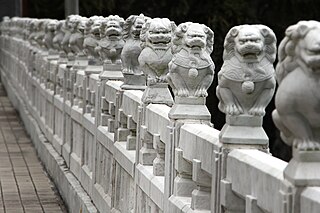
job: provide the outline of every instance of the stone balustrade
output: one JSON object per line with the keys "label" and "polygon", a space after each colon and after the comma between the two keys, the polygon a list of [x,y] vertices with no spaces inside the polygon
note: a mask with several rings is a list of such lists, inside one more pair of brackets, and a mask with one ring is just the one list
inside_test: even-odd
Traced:
{"label": "stone balustrade", "polygon": [[[63,21],[44,19],[18,18],[4,19],[1,25],[0,48],[0,63],[1,79],[14,106],[19,112],[43,163],[71,212],[128,212],[147,213],[166,212],[170,213],[191,212],[244,212],[249,213],[272,212],[280,213],[303,212],[320,212],[320,194],[319,175],[312,175],[320,168],[318,151],[319,118],[315,111],[308,111],[318,119],[312,123],[315,137],[306,142],[305,138],[295,135],[298,146],[294,145],[294,160],[288,164],[270,155],[268,151],[268,139],[262,127],[264,110],[274,93],[275,85],[273,64],[276,51],[276,39],[271,29],[262,25],[244,25],[232,28],[225,39],[224,64],[219,74],[218,97],[221,101],[219,107],[227,116],[227,122],[221,132],[213,128],[210,122],[211,115],[205,105],[207,90],[213,80],[214,64],[210,57],[212,50],[214,33],[207,26],[190,22],[177,25],[167,19],[151,19],[142,15],[129,17],[126,21],[118,16],[84,18],[72,15]],[[279,46],[281,57],[285,54],[295,57],[290,49]],[[286,130],[292,128],[286,124],[279,127],[284,135],[291,137]],[[317,23],[299,25],[307,26],[315,32],[319,29]],[[306,28],[298,26],[299,37],[303,38]],[[296,28],[290,28],[287,33],[289,38]],[[280,108],[273,114],[284,116]],[[168,84],[173,89],[174,99],[168,89]],[[125,32],[124,41],[122,37],[123,27]],[[301,172],[305,168],[305,176]]]}

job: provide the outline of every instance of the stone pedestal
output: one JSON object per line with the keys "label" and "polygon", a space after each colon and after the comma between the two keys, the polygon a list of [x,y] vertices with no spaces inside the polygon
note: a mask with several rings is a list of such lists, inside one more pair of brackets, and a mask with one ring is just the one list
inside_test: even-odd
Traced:
{"label": "stone pedestal", "polygon": [[226,123],[222,129],[219,136],[220,141],[226,146],[230,145],[231,146],[233,145],[250,148],[266,149],[268,146],[268,139],[267,135],[262,127],[263,117],[254,116],[246,115],[233,116],[227,115],[226,118]]}
{"label": "stone pedestal", "polygon": [[88,65],[85,69],[86,76],[88,74],[99,74],[103,72],[103,68],[102,65]]}
{"label": "stone pedestal", "polygon": [[70,53],[69,53],[67,57],[68,61],[67,62],[67,68],[71,68],[74,64],[75,60],[75,58],[74,54]]}
{"label": "stone pedestal", "polygon": [[320,166],[320,152],[319,150],[315,151],[302,151],[296,150],[294,147],[293,152],[293,157],[284,171],[284,177],[295,186],[299,187],[306,186],[320,186],[320,174],[319,170]]}
{"label": "stone pedestal", "polygon": [[124,84],[122,85],[121,86],[122,89],[127,90],[145,90],[146,88],[146,76],[142,74],[124,73],[123,72],[124,80]]}
{"label": "stone pedestal", "polygon": [[48,58],[47,56],[48,61],[54,60],[58,60],[59,59],[59,55],[56,53],[51,53],[49,52]]}
{"label": "stone pedestal", "polygon": [[170,119],[176,119],[174,120],[180,119],[201,120],[207,121],[210,122],[211,116],[211,115],[208,109],[205,104],[206,99],[203,97],[175,97],[175,102],[173,106],[168,115]]}
{"label": "stone pedestal", "polygon": [[67,63],[68,59],[67,58],[67,54],[66,56],[65,52],[59,52],[59,55],[58,64],[63,64]]}
{"label": "stone pedestal", "polygon": [[123,76],[122,71],[121,64],[103,64],[103,71],[100,73],[99,78],[105,80],[103,79],[114,80],[123,80]]}
{"label": "stone pedestal", "polygon": [[169,106],[172,106],[173,104],[173,99],[170,92],[168,88],[168,84],[166,83],[159,83],[152,85],[148,85],[143,94],[142,98],[142,102],[146,104],[151,104],[149,103],[156,104],[165,104]]}
{"label": "stone pedestal", "polygon": [[78,69],[82,69],[86,67],[88,64],[88,60],[86,56],[77,56],[75,59],[73,66]]}

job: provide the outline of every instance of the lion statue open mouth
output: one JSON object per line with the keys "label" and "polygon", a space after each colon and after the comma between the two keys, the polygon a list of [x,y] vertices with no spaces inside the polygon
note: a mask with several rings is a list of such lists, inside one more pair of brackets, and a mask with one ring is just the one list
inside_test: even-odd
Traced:
{"label": "lion statue open mouth", "polygon": [[126,42],[124,46],[121,54],[121,58],[123,67],[123,73],[140,74],[142,73],[139,67],[139,65],[138,58],[142,50],[141,46],[140,35],[141,30],[143,25],[146,21],[150,19],[142,14],[138,15],[132,15],[127,18],[126,21],[124,25],[123,38],[124,38]]}
{"label": "lion statue open mouth", "polygon": [[83,50],[84,33],[85,25],[87,21],[87,18],[83,17],[78,17],[74,19],[72,23],[73,26],[73,30],[69,40],[69,47],[71,48],[71,52],[72,52],[76,55],[81,56],[79,55],[84,55]]}
{"label": "lion statue open mouth", "polygon": [[280,129],[282,138],[288,145],[292,145],[299,150],[320,150],[320,91],[319,93],[320,84],[320,23],[315,21],[301,21],[294,25],[289,27],[286,31],[286,35],[280,44],[278,55],[279,61],[276,68],[276,75],[279,85],[275,99],[276,110],[273,113],[273,119],[276,125]]}
{"label": "lion statue open mouth", "polygon": [[224,58],[224,63],[218,75],[218,79],[217,96],[220,100],[219,107],[220,110],[228,115],[237,115],[244,114],[254,116],[263,116],[265,113],[265,108],[271,100],[274,92],[276,82],[275,81],[273,63],[275,61],[276,51],[276,37],[271,29],[263,25],[240,25],[232,28],[227,34],[225,38],[223,60]]}
{"label": "lion statue open mouth", "polygon": [[207,97],[207,91],[213,80],[214,64],[210,56],[213,48],[213,33],[211,29],[204,25],[195,23],[188,22],[179,25],[176,30],[174,36],[172,49],[174,54],[169,66],[169,72],[167,76],[168,81],[173,90],[175,96],[185,97],[189,96],[200,97]]}
{"label": "lion statue open mouth", "polygon": [[101,24],[104,20],[104,17],[100,16],[92,16],[87,20],[85,28],[85,37],[83,42],[84,52],[88,57],[90,65],[99,63],[98,59],[99,55],[96,50],[99,44],[100,36],[100,30]]}
{"label": "lion statue open mouth", "polygon": [[107,17],[105,21],[101,23],[100,30],[100,36],[101,38],[99,42],[99,45],[95,50],[99,53],[100,57],[105,64],[121,64],[120,55],[125,42],[124,41],[122,37],[124,21],[124,19],[116,15],[111,15]]}
{"label": "lion statue open mouth", "polygon": [[168,71],[168,63],[172,60],[171,45],[171,41],[174,30],[176,26],[173,22],[166,18],[155,18],[147,21],[143,26],[141,32],[140,38],[142,42],[141,45],[143,49],[140,54],[138,58],[139,63],[142,70],[144,74],[148,75],[148,82],[154,83],[157,82],[166,82],[166,75]]}

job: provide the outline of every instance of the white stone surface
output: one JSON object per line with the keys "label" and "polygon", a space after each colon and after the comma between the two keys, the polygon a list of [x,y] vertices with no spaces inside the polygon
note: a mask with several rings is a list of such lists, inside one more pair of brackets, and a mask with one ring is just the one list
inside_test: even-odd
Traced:
{"label": "white stone surface", "polygon": [[[224,146],[219,139],[219,131],[201,123],[193,124],[194,121],[178,122],[168,119],[170,107],[162,104],[151,104],[147,106],[142,103],[142,91],[124,91],[120,88],[123,82],[99,78],[97,74],[87,73],[71,66],[72,56],[67,62],[61,53],[58,61],[52,59],[40,40],[24,40],[26,31],[19,32],[29,26],[24,18],[14,18],[10,27],[0,36],[0,70],[2,82],[14,106],[18,111],[49,174],[53,179],[71,212],[135,212],[139,213],[150,212],[218,212],[268,212],[284,213],[293,212],[319,212],[320,200],[320,191],[318,187],[297,188],[284,178],[283,172],[287,164],[265,153],[255,150],[236,149]],[[43,29],[44,21],[31,19],[37,29],[32,29],[33,36],[44,36]],[[305,160],[312,154],[313,159],[318,159],[317,152],[301,153],[295,157]],[[143,154],[154,154],[147,166],[142,164]],[[243,120],[228,117],[228,122],[240,124],[245,124]],[[250,124],[261,126],[261,119],[253,119]],[[106,118],[105,124],[99,123],[102,117]],[[128,148],[128,140],[135,145]],[[309,171],[317,171],[315,167]]]}

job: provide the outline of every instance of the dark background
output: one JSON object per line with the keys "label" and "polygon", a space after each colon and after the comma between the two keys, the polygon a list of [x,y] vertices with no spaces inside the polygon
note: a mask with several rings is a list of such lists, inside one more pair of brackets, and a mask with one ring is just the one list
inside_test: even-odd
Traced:
{"label": "dark background", "polygon": [[[226,34],[231,27],[242,24],[263,24],[269,26],[275,33],[278,39],[278,45],[284,35],[285,29],[290,25],[297,23],[300,20],[320,20],[320,0],[146,0],[79,0],[79,15],[86,16],[98,15],[107,16],[111,14],[116,14],[126,19],[131,14],[138,14],[142,13],[150,17],[166,17],[178,24],[188,21],[196,22],[205,24],[211,28],[215,34],[215,39],[214,50],[212,57],[216,65],[216,74],[220,70],[222,63],[223,42]],[[64,0],[22,0],[21,12],[23,16],[42,18],[49,18],[64,19]],[[270,139],[270,150],[273,155],[287,161],[291,158],[291,149],[280,140],[278,131],[275,127],[271,117],[271,113],[274,108],[273,99],[267,108],[267,113],[264,119],[264,127]],[[207,105],[212,115],[212,121],[216,129],[221,129],[225,122],[225,115],[219,111],[217,107],[218,103],[215,93],[215,89],[217,85],[217,77],[216,75],[214,81],[208,92]],[[0,0],[0,6],[4,4],[5,0]],[[15,8],[13,10],[18,11],[20,10]],[[8,0],[7,2],[12,2],[12,0]]]}

